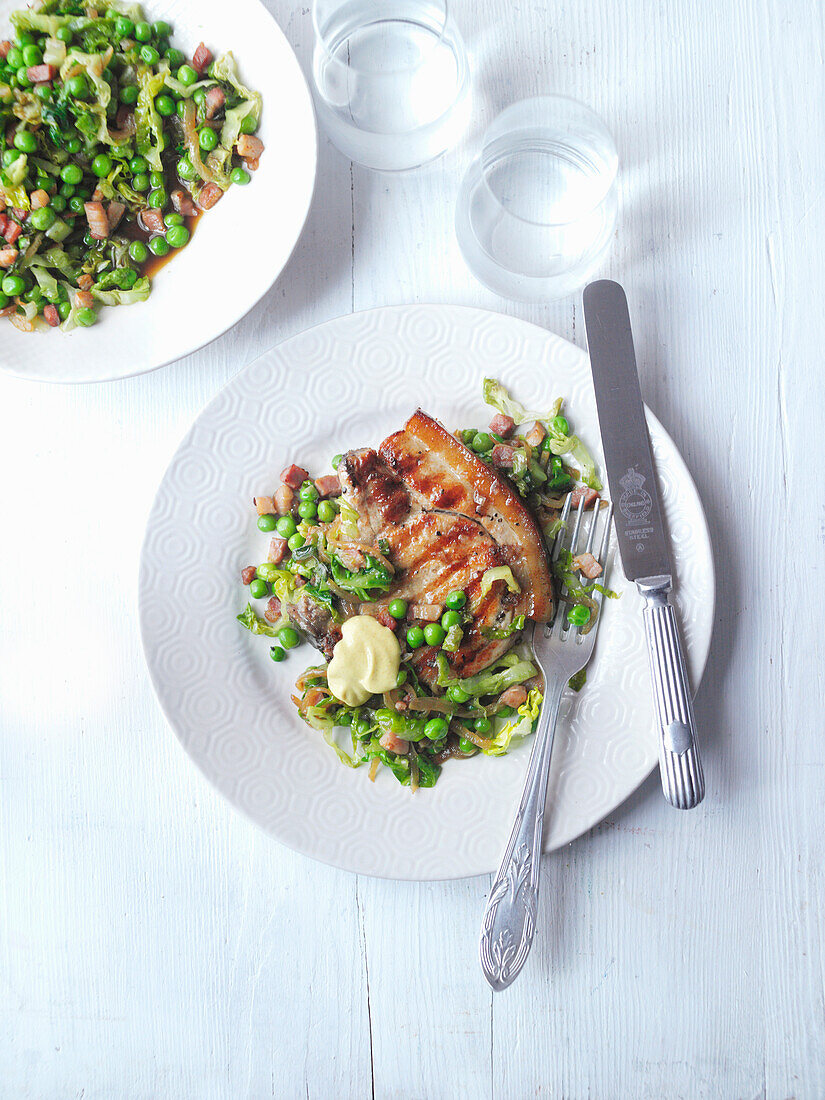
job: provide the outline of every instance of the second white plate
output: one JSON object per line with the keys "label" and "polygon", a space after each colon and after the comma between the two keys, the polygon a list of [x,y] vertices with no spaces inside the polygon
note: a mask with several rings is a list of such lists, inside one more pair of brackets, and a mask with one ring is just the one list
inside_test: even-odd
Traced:
{"label": "second white plate", "polygon": [[[149,669],[164,712],[195,763],[229,800],[278,840],[317,859],[358,872],[401,879],[440,879],[494,871],[510,828],[531,746],[529,738],[507,757],[448,762],[435,788],[411,794],[385,768],[372,784],[364,767],[352,772],[299,717],[289,697],[295,677],[318,657],[305,645],[278,666],[269,661],[267,640],[247,634],[234,619],[247,599],[239,580],[242,567],[265,559],[268,538],[257,531],[251,497],[274,490],[282,467],[294,461],[317,473],[328,472],[331,456],[350,447],[377,443],[420,406],[452,428],[487,424],[492,411],[480,400],[483,376],[499,377],[527,406],[545,407],[562,395],[570,422],[600,459],[599,432],[586,353],[554,335],[514,318],[462,307],[408,305],[342,317],[294,337],[244,369],[201,414],[171,462],[151,511],[142,556],[140,582],[141,627]],[[653,701],[645,651],[640,599],[615,562],[610,580],[622,598],[607,602],[585,689],[567,703],[556,738],[545,823],[545,851],[565,844],[601,820],[643,781],[657,762]],[[693,684],[698,684],[707,658],[713,618],[714,572],[707,526],[696,489],[676,448],[657,420],[648,418],[674,556],[678,603]]]}

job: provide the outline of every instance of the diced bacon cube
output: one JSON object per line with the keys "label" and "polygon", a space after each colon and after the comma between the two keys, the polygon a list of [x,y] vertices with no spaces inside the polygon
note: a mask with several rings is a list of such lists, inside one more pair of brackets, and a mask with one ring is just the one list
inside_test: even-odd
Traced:
{"label": "diced bacon cube", "polygon": [[89,230],[93,239],[98,240],[104,240],[108,238],[109,232],[109,224],[105,209],[101,201],[91,201],[84,204],[85,213],[89,226]]}
{"label": "diced bacon cube", "polygon": [[47,191],[39,189],[31,193],[30,198],[30,204],[33,211],[49,205],[50,197]]}
{"label": "diced bacon cube", "polygon": [[585,510],[593,507],[594,503],[598,498],[598,493],[594,490],[585,486],[578,486],[570,493],[571,508],[576,508],[582,499],[584,499],[584,503],[583,507]]}
{"label": "diced bacon cube", "polygon": [[508,469],[512,468],[514,463],[515,449],[505,444],[497,444],[492,451],[492,460],[495,465],[501,468]]}
{"label": "diced bacon cube", "polygon": [[28,80],[33,84],[48,83],[54,80],[58,70],[53,66],[49,64],[39,64],[41,65],[32,66],[27,69]]}
{"label": "diced bacon cube", "polygon": [[0,249],[0,267],[5,268],[11,267],[15,262],[19,254],[18,249],[10,246]]}
{"label": "diced bacon cube", "polygon": [[592,553],[585,552],[576,556],[572,560],[572,564],[574,568],[579,570],[587,579],[593,580],[599,577],[602,573],[602,567]]}
{"label": "diced bacon cube", "polygon": [[514,685],[503,692],[499,700],[501,704],[517,709],[524,704],[527,698],[527,690],[521,685]]}
{"label": "diced bacon cube", "polygon": [[248,566],[243,569],[241,574],[242,578],[242,583],[245,585],[249,585],[255,579],[257,571],[256,566]]}
{"label": "diced bacon cube", "polygon": [[277,513],[280,515],[287,515],[291,511],[294,499],[294,492],[287,484],[281,484],[273,495],[273,499]]}
{"label": "diced bacon cube", "polygon": [[301,484],[309,478],[308,471],[294,464],[293,464],[283,470],[281,474],[281,482],[294,490],[300,488]]}
{"label": "diced bacon cube", "polygon": [[206,119],[212,119],[221,108],[223,108],[226,102],[226,94],[220,86],[214,86],[206,91],[204,103],[205,113]]}
{"label": "diced bacon cube", "polygon": [[201,187],[197,197],[198,205],[204,210],[212,209],[223,196],[223,191],[218,185],[212,182],[208,182]]}
{"label": "diced bacon cube", "polygon": [[87,273],[79,275],[77,282],[79,289],[84,290],[90,290],[94,282],[93,277]]}
{"label": "diced bacon cube", "polygon": [[389,729],[379,738],[379,744],[388,751],[398,755],[402,755],[407,753],[409,748],[409,742],[399,737]]}
{"label": "diced bacon cube", "polygon": [[322,497],[328,497],[341,495],[342,490],[340,481],[336,473],[329,475],[324,475],[315,479],[314,483],[319,492]]}
{"label": "diced bacon cube", "polygon": [[60,318],[58,310],[55,305],[50,303],[45,306],[43,312],[44,319],[52,327],[58,327],[60,324]]}
{"label": "diced bacon cube", "polygon": [[275,511],[275,507],[273,499],[271,496],[256,496],[254,499],[254,503],[259,516],[264,515],[273,514]]}
{"label": "diced bacon cube", "polygon": [[196,49],[192,61],[192,66],[200,75],[206,70],[213,60],[213,55],[202,41]]}
{"label": "diced bacon cube", "polygon": [[165,233],[165,227],[163,216],[159,210],[142,210],[138,216],[138,223],[147,231],[151,233]]}
{"label": "diced bacon cube", "polygon": [[264,150],[264,145],[262,141],[253,135],[242,134],[239,138],[237,144],[237,150],[239,155],[243,158],[259,159]]}
{"label": "diced bacon cube", "polygon": [[407,617],[410,619],[434,622],[440,618],[443,610],[442,605],[437,604],[419,603],[413,603],[408,607]]}
{"label": "diced bacon cube", "polygon": [[5,240],[10,245],[14,245],[22,233],[22,227],[17,223],[9,219],[4,234]]}
{"label": "diced bacon cube", "polygon": [[490,421],[489,430],[507,439],[513,432],[515,428],[515,422],[513,418],[507,415],[499,413]]}
{"label": "diced bacon cube", "polygon": [[197,208],[191,196],[186,190],[180,188],[173,191],[170,196],[174,209],[185,216],[193,216],[197,214]]}
{"label": "diced bacon cube", "polygon": [[0,59],[5,60],[9,52],[12,48],[13,43],[9,40],[0,41]]}
{"label": "diced bacon cube", "polygon": [[277,597],[273,596],[269,600],[264,611],[264,617],[270,622],[277,622],[281,615],[281,606],[280,601]]}
{"label": "diced bacon cube", "polygon": [[387,608],[383,607],[378,612],[376,617],[378,622],[389,629],[394,631],[398,625],[398,621],[390,614]]}
{"label": "diced bacon cube", "polygon": [[546,435],[546,430],[541,423],[536,422],[530,430],[525,436],[526,442],[533,447],[537,447],[541,445]]}
{"label": "diced bacon cube", "polygon": [[92,308],[94,305],[94,299],[90,291],[79,290],[75,294],[75,305],[81,308]]}
{"label": "diced bacon cube", "polygon": [[267,558],[268,562],[275,564],[279,564],[284,560],[288,553],[288,539],[277,537],[271,539]]}

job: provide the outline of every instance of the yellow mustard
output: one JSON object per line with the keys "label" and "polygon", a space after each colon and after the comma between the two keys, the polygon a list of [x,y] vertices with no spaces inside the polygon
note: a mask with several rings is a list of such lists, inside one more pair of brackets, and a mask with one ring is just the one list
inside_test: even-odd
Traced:
{"label": "yellow mustard", "polygon": [[401,654],[400,645],[394,633],[371,616],[358,615],[344,622],[342,626],[342,638],[335,646],[327,671],[328,686],[333,695],[347,706],[358,706],[366,702],[370,695],[390,690],[396,686]]}

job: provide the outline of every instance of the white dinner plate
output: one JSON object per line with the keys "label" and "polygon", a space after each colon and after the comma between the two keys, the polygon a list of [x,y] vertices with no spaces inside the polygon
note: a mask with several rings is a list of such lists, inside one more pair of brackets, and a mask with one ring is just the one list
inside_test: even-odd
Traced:
{"label": "white dinner plate", "polygon": [[[277,666],[268,658],[269,639],[249,635],[236,620],[249,595],[240,582],[241,567],[265,560],[269,539],[257,530],[252,496],[272,494],[283,468],[294,461],[316,474],[330,471],[330,457],[351,447],[379,442],[420,406],[450,427],[486,425],[493,412],[480,400],[483,376],[499,377],[530,408],[546,408],[560,395],[574,430],[601,457],[587,354],[555,335],[511,317],[452,305],[386,308],[338,318],[292,338],[249,365],[204,409],[178,450],[162,480],[149,520],[142,555],[139,589],[142,636],[150,673],[164,712],[192,759],[227,798],[275,838],[306,855],[353,871],[394,878],[432,880],[494,871],[512,821],[532,744],[529,738],[506,757],[447,762],[436,787],[412,793],[383,768],[373,784],[365,768],[345,768],[319,734],[300,720],[289,697],[296,675],[319,658],[309,645],[300,646]],[[569,842],[608,814],[647,777],[657,760],[653,702],[644,644],[640,597],[615,563],[609,580],[622,596],[607,602],[586,686],[563,713],[556,739],[545,822],[547,851]],[[698,684],[707,658],[713,621],[714,571],[707,526],[696,489],[677,449],[657,420],[648,415],[678,579],[677,596],[693,684]]]}
{"label": "white dinner plate", "polygon": [[[150,19],[165,19],[173,25],[172,41],[190,56],[202,39],[215,55],[233,51],[243,83],[262,94],[263,108],[259,135],[266,146],[259,168],[248,186],[233,186],[216,206],[200,219],[190,244],[156,274],[148,301],[136,305],[101,309],[96,326],[65,333],[38,325],[35,333],[20,333],[5,319],[0,319],[0,367],[24,379],[58,382],[107,381],[148,372],[198,350],[238,322],[269,289],[286,264],[303,229],[313,195],[317,155],[317,134],[311,96],[298,62],[283,32],[258,0],[152,0],[142,6]],[[26,6],[26,0],[0,0],[0,40],[8,35],[10,12]]]}

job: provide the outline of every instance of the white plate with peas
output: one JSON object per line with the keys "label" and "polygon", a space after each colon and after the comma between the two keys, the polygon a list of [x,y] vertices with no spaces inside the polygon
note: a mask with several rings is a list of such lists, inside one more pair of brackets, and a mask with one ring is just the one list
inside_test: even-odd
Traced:
{"label": "white plate with peas", "polygon": [[[419,406],[451,428],[486,428],[492,414],[481,398],[483,376],[496,377],[529,408],[544,408],[562,396],[571,426],[601,463],[598,425],[587,354],[551,333],[512,317],[455,306],[409,306],[380,309],[336,319],[286,341],[241,371],[199,416],[164,475],[149,519],[142,554],[139,589],[142,637],[151,677],[167,718],[196,765],[229,800],[276,839],[309,856],[351,871],[401,879],[442,879],[494,871],[519,797],[531,745],[529,736],[506,756],[446,761],[436,785],[413,793],[383,767],[372,783],[366,767],[346,768],[318,732],[302,722],[290,698],[299,673],[323,659],[308,643],[287,648],[285,659],[270,659],[271,638],[253,636],[236,621],[251,594],[240,582],[243,567],[266,561],[271,532],[259,530],[252,500],[276,492],[282,471],[294,462],[315,477],[330,473],[333,456],[351,448],[378,444]],[[557,732],[545,822],[545,851],[566,844],[608,815],[649,775],[657,760],[654,707],[647,666],[638,594],[615,560],[607,581],[621,596],[604,602],[603,620],[584,688],[569,699]],[[714,608],[714,571],[707,526],[695,485],[673,442],[652,414],[648,421],[672,543],[679,607],[693,684],[699,684],[709,650]],[[270,591],[255,591],[251,603],[262,616]],[[192,563],[197,562],[197,584],[192,585]]]}
{"label": "white plate with peas", "polygon": [[[127,304],[113,309],[96,298],[91,309],[76,309],[71,332],[44,322],[45,298],[32,332],[22,331],[0,317],[0,368],[25,379],[60,382],[108,381],[151,371],[197,350],[232,327],[264,296],[284,268],[301,233],[311,203],[317,162],[317,133],[310,93],[296,58],[285,36],[259,0],[159,0],[142,5],[149,34],[142,36],[143,26],[131,31],[137,52],[157,50],[183,86],[198,81],[198,73],[188,71],[199,43],[204,42],[216,60],[231,50],[241,83],[261,95],[262,111],[253,135],[265,146],[254,172],[237,163],[231,185],[218,203],[193,220],[164,207],[165,223],[151,237],[135,243],[135,268],[151,277],[151,292],[145,300],[122,288]],[[106,147],[101,147],[102,159],[88,158],[82,183],[60,178],[57,202],[62,207],[95,197],[84,193],[107,176]],[[125,167],[121,177],[150,199],[181,184],[172,165],[174,180],[158,182],[137,162]],[[24,245],[37,233],[54,231],[51,204],[35,209],[35,199],[23,224]],[[23,0],[0,0],[0,40],[16,40],[9,16],[26,6]],[[57,68],[41,72],[34,66],[33,77],[53,77],[52,85],[26,89],[55,103],[64,82]],[[119,64],[112,94],[125,109],[134,107],[123,66]],[[159,115],[182,107],[168,87],[152,89]],[[28,63],[43,64],[44,34],[28,45],[30,56],[16,58],[25,74]],[[202,114],[205,89],[199,93],[197,122],[203,159],[212,152]],[[78,94],[94,104],[94,74],[77,73]],[[63,327],[74,295],[63,293],[50,316]],[[32,168],[24,182],[28,199],[39,187]],[[16,147],[5,150],[8,161],[32,136],[21,132]],[[228,100],[212,124],[217,129],[233,102]],[[83,32],[77,30],[72,41],[66,31],[67,48],[77,47]],[[0,268],[0,294],[4,277],[19,272]],[[43,287],[30,286],[31,274],[24,290],[37,294]],[[0,85],[9,70],[0,59]],[[117,116],[112,108],[109,127],[117,127]],[[0,224],[0,249],[7,246]],[[112,209],[104,197],[104,206],[111,221]],[[105,4],[91,5],[105,14]]]}

